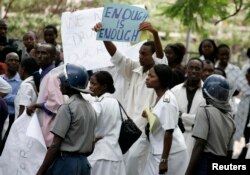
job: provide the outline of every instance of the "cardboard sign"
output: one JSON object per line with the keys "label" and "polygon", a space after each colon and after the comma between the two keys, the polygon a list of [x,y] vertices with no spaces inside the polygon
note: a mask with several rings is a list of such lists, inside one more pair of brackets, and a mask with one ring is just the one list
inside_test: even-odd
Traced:
{"label": "cardboard sign", "polygon": [[140,38],[140,33],[138,29],[139,28],[139,24],[147,19],[148,15],[148,13],[146,9],[135,6],[124,5],[118,4],[114,4],[108,3],[110,4],[105,5],[102,17],[102,28],[97,34],[97,40],[114,41],[136,42],[138,42]]}
{"label": "cardboard sign", "polygon": [[32,117],[28,116],[25,110],[22,115],[14,122],[12,126],[5,145],[4,149],[0,158],[0,175],[32,175],[36,174],[42,163],[47,152],[47,150],[40,126],[38,122],[37,116],[35,112]]}
{"label": "cardboard sign", "polygon": [[[70,63],[82,65],[89,70],[111,66],[113,65],[110,61],[110,56],[106,50],[104,45],[102,41],[96,41],[96,32],[91,30],[95,24],[101,21],[102,17],[103,8],[93,8],[95,9],[90,9],[77,11],[73,12],[63,12],[61,19],[61,29],[62,41],[64,57],[64,63]],[[124,53],[130,48],[130,43],[120,42],[114,42],[117,48]]]}

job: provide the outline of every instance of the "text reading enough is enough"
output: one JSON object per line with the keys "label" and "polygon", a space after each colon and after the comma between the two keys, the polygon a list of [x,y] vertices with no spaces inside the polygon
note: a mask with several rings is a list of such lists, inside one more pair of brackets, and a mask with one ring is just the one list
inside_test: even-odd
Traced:
{"label": "text reading enough is enough", "polygon": [[104,15],[104,17],[109,18],[119,19],[126,20],[133,20],[142,21],[146,20],[146,19],[148,16],[149,15],[144,13],[144,12],[131,9],[127,8],[121,8],[107,7],[106,11]]}

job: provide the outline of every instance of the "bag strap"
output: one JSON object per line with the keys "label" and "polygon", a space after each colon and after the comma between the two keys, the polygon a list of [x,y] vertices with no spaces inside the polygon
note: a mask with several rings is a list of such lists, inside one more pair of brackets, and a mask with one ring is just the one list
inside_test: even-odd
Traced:
{"label": "bag strap", "polygon": [[130,118],[121,104],[117,99],[117,103],[118,101],[120,111],[122,122],[124,122],[124,117],[123,119],[122,111],[123,111],[127,118],[127,119],[131,119]]}

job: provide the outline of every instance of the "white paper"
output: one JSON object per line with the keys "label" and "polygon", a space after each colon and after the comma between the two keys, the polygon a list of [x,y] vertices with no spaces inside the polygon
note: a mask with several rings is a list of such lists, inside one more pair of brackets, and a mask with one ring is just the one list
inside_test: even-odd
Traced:
{"label": "white paper", "polygon": [[42,145],[43,145],[46,150],[46,145],[44,140],[40,126],[37,116],[37,115],[35,112],[32,117],[29,125],[26,132],[26,135],[35,139]]}
{"label": "white paper", "polygon": [[34,132],[33,136],[39,136],[40,130],[41,130],[39,125],[37,125],[37,118],[32,118],[26,114],[26,110],[13,124],[6,142],[5,147],[2,154],[0,158],[0,175],[35,175],[42,163],[46,154],[47,150],[40,142],[45,142],[36,138],[30,137],[26,135],[27,128],[34,124],[38,127],[33,127],[33,132]]}
{"label": "white paper", "polygon": [[[63,12],[61,20],[61,27],[62,41],[64,57],[64,63],[72,63],[82,65],[89,70],[111,66],[110,57],[102,41],[96,41],[96,32],[92,30],[96,23],[101,22],[102,16],[103,8],[93,8],[95,9],[90,9],[77,11],[73,12]],[[124,42],[114,42],[114,43],[120,51],[124,52],[130,47],[130,43]]]}

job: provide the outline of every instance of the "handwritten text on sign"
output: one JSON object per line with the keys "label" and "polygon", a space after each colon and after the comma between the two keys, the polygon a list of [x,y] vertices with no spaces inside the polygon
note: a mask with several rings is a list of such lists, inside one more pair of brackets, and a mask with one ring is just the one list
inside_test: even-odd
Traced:
{"label": "handwritten text on sign", "polygon": [[116,4],[109,4],[105,5],[102,17],[102,28],[97,34],[97,40],[116,41],[136,42],[138,41],[140,37],[140,33],[138,29],[140,23],[146,20],[148,16],[148,12],[143,8],[133,6]]}
{"label": "handwritten text on sign", "polygon": [[[64,12],[62,15],[62,20],[61,27],[63,47],[64,57],[64,63],[70,63],[82,65],[89,70],[94,69],[105,67],[113,65],[110,61],[110,56],[106,50],[102,41],[96,41],[96,32],[91,30],[96,23],[100,22],[102,18],[103,8],[97,8],[91,9],[81,10],[73,12]],[[130,48],[130,43],[120,42],[115,43],[118,49],[125,53],[126,53],[126,50]]]}

